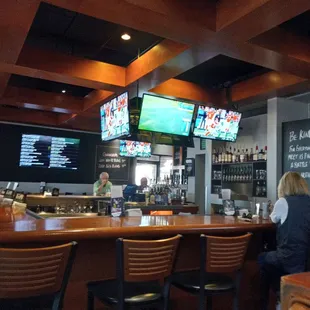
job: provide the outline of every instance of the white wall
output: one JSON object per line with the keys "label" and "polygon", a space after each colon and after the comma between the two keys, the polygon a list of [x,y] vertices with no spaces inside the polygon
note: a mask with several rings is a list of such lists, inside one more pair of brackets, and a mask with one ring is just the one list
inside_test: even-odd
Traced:
{"label": "white wall", "polygon": [[[206,154],[206,150],[200,150],[200,139],[198,138],[194,138],[194,148],[188,148],[187,151],[187,158],[194,158],[195,160],[195,156],[199,154]],[[193,202],[195,202],[195,177],[189,177],[188,179],[188,183],[187,200]]]}
{"label": "white wall", "polygon": [[217,150],[224,147],[226,149],[231,147],[232,150],[236,149],[241,151],[242,149],[250,151],[252,147],[254,152],[257,145],[259,150],[264,148],[267,144],[267,114],[260,115],[251,117],[241,120],[240,124],[240,128],[236,142],[231,143],[218,141],[213,141],[212,148]]}
{"label": "white wall", "polygon": [[243,119],[241,120],[240,125],[241,129],[239,131],[238,137],[236,142],[227,145],[234,147],[235,144],[239,149],[244,148],[251,148],[251,147],[255,148],[257,144],[261,150],[263,148],[267,145],[267,114],[262,114],[264,115],[260,115]]}

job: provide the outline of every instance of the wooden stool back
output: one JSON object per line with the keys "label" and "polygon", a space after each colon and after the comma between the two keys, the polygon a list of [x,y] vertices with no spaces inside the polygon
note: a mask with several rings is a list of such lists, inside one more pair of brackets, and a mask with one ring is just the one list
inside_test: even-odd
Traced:
{"label": "wooden stool back", "polygon": [[205,256],[205,271],[212,273],[227,273],[234,272],[241,269],[243,265],[249,242],[251,237],[250,233],[239,237],[221,237],[209,236],[201,235],[202,250],[205,252],[204,258]]}
{"label": "wooden stool back", "polygon": [[65,290],[71,270],[74,257],[76,243],[72,242],[64,245],[44,248],[26,249],[18,249],[0,248],[0,299],[15,299],[40,296],[45,295],[51,295]]}
{"label": "wooden stool back", "polygon": [[124,281],[131,282],[142,282],[163,279],[171,274],[181,236],[181,234],[171,238],[158,240],[137,240],[117,239],[118,248],[117,255],[119,259],[118,269],[120,273],[119,276],[123,278]]}

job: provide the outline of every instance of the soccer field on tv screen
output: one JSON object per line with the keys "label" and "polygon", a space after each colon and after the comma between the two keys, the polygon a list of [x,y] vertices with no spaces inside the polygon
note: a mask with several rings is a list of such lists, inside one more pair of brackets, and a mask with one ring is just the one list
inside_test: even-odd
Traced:
{"label": "soccer field on tv screen", "polygon": [[179,135],[188,136],[193,115],[194,105],[173,100],[169,99],[156,97],[152,96],[145,96],[143,103],[140,119],[139,125],[139,129],[142,130],[166,133],[174,134]]}

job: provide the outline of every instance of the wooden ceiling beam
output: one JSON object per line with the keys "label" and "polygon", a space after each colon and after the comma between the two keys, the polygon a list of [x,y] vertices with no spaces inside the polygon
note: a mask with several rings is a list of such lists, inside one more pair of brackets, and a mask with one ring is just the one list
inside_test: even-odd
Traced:
{"label": "wooden ceiling beam", "polygon": [[57,126],[57,113],[38,111],[32,111],[25,109],[21,109],[9,107],[6,107],[0,106],[0,121],[4,121],[20,123],[24,123],[37,124],[42,125]]}
{"label": "wooden ceiling beam", "polygon": [[19,75],[51,81],[68,84],[89,88],[102,89],[109,91],[118,91],[124,88],[122,87],[109,85],[104,83],[88,80],[81,78],[64,75],[57,73],[45,71],[27,67],[25,67],[13,64],[0,63],[0,72]]}
{"label": "wooden ceiling beam", "polygon": [[84,99],[71,96],[64,94],[58,94],[31,89],[27,88],[8,86],[2,98],[0,98],[0,104],[4,105],[15,106],[30,109],[46,111],[61,113],[78,113],[83,111]]}
{"label": "wooden ceiling beam", "polygon": [[306,0],[241,0],[237,1],[225,0],[220,0],[217,4],[217,29],[220,35],[223,34],[228,35],[229,37],[239,41],[247,41],[297,16],[298,15],[310,10],[310,1]]}
{"label": "wooden ceiling beam", "polygon": [[1,97],[5,91],[6,88],[9,80],[10,78],[10,74],[5,72],[0,72],[0,99]]}
{"label": "wooden ceiling beam", "polygon": [[[25,40],[27,36],[33,20],[40,3],[40,0],[30,0],[28,1],[1,1],[0,6],[0,36],[1,40],[0,49],[0,62],[7,63],[16,63],[17,60]],[[6,73],[0,73],[0,96],[2,95],[7,85],[10,75]]]}
{"label": "wooden ceiling beam", "polygon": [[54,73],[67,77],[69,81],[71,77],[85,80],[97,83],[93,86],[97,86],[100,82],[104,88],[108,85],[112,85],[121,87],[125,87],[126,69],[122,67],[106,63],[73,56],[41,49],[33,48],[28,45],[25,45],[21,52],[17,62],[17,65],[42,71]]}
{"label": "wooden ceiling beam", "polygon": [[[297,91],[305,91],[310,89],[310,81],[296,76],[281,72],[277,72],[273,71],[257,76],[245,81],[234,84],[231,88],[232,97],[232,101],[243,104],[261,100],[271,98],[277,95],[286,95],[293,94]],[[150,90],[150,92],[163,95],[175,97],[179,99],[184,99],[217,106],[225,106],[227,103],[225,96],[224,90],[208,90],[196,84],[175,79],[171,79]]]}
{"label": "wooden ceiling beam", "polygon": [[168,61],[161,66],[157,68],[141,78],[139,81],[139,92],[140,96],[143,92],[146,92],[175,77],[205,62],[210,60],[216,56],[220,54],[218,49],[216,47],[210,48],[202,46],[189,48],[188,49],[174,58]]}
{"label": "wooden ceiling beam", "polygon": [[269,31],[258,36],[254,38],[250,41],[251,43],[270,50],[280,53],[280,54],[290,56],[310,63],[310,53],[309,55],[310,47],[310,38],[305,36],[299,36],[279,27],[275,27]]}
{"label": "wooden ceiling beam", "polygon": [[106,100],[114,94],[114,93],[106,91],[99,90],[95,90],[91,92],[91,93],[84,97],[83,104],[83,110],[78,113],[74,113],[68,116],[66,115],[59,115],[58,120],[58,124],[62,124],[67,123],[71,120],[75,118],[81,113],[81,114],[85,112],[87,113],[88,110],[96,106],[100,105]]}
{"label": "wooden ceiling beam", "polygon": [[186,20],[190,22],[207,28],[214,31],[216,30],[216,6],[215,2],[211,1],[200,1],[184,0],[180,1],[170,0],[124,0],[127,2],[136,6],[170,17],[173,16],[176,18]]}
{"label": "wooden ceiling beam", "polygon": [[246,103],[271,98],[280,94],[283,95],[287,95],[295,89],[300,89],[308,84],[310,87],[308,80],[296,76],[281,72],[269,72],[264,74],[236,84],[232,86],[231,93],[233,102]]}
{"label": "wooden ceiling beam", "polygon": [[90,120],[89,118],[79,115],[77,117],[72,119],[67,122],[60,125],[61,127],[71,129],[76,129],[88,131],[97,132],[99,133],[100,131],[100,118]]}
{"label": "wooden ceiling beam", "polygon": [[253,44],[240,42],[241,43],[231,42],[226,42],[226,44],[222,46],[221,50],[221,54],[250,63],[254,64],[276,71],[280,72],[284,72],[301,77],[301,78],[310,79],[310,63],[303,60],[298,59],[288,55],[284,55],[262,47]]}
{"label": "wooden ceiling beam", "polygon": [[175,42],[167,39],[165,39],[140,57],[129,65],[126,69],[126,86],[134,82],[152,71],[157,68],[163,65],[168,61],[172,59],[186,50],[190,47],[184,44]]}
{"label": "wooden ceiling beam", "polygon": [[208,90],[198,85],[193,83],[172,78],[149,91],[161,95],[169,96],[181,99],[187,99],[185,100],[195,101],[199,103],[204,103],[214,105],[220,105],[221,103],[220,92],[215,90]]}

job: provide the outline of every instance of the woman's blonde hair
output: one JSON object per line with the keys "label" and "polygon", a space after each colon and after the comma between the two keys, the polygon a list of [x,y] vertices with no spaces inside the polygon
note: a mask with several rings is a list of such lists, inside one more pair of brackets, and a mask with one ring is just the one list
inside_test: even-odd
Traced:
{"label": "woman's blonde hair", "polygon": [[280,180],[278,187],[278,196],[279,198],[287,196],[305,195],[309,195],[309,190],[308,185],[306,181],[299,173],[295,172],[288,172],[284,174]]}

